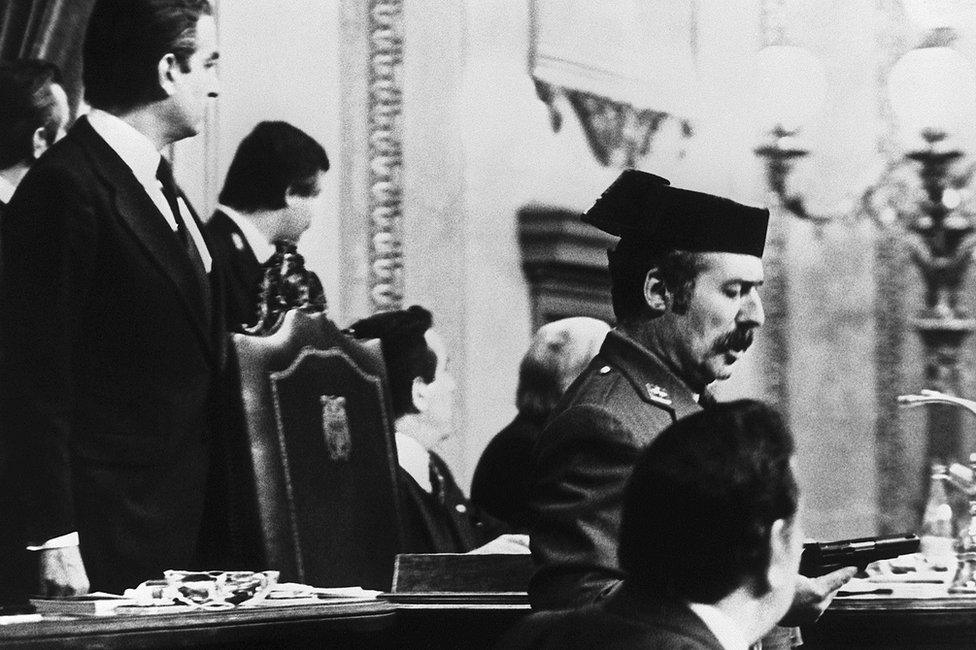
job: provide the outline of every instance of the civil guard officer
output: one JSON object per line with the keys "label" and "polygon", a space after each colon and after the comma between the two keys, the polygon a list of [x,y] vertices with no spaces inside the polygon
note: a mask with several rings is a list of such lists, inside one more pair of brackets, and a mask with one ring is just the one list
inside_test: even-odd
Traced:
{"label": "civil guard officer", "polygon": [[[625,486],[641,451],[668,425],[709,405],[708,384],[730,377],[733,366],[750,346],[765,318],[759,293],[763,281],[762,259],[769,215],[768,210],[742,205],[726,198],[672,187],[665,178],[632,169],[624,171],[583,216],[583,221],[620,238],[615,248],[608,252],[613,307],[617,321],[598,354],[565,395],[534,449],[535,476],[528,503],[533,514],[530,538],[537,569],[529,588],[533,609],[566,609],[599,601],[616,589],[623,575],[618,562],[617,550]],[[797,594],[783,624],[795,625],[816,620],[836,592],[852,575],[854,570],[843,569],[814,580],[797,575]],[[791,635],[779,628],[778,640],[769,639],[765,647],[788,646]]]}

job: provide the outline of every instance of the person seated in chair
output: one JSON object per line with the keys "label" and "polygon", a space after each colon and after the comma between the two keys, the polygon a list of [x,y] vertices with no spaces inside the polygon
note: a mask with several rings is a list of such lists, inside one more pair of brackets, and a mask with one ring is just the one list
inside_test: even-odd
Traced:
{"label": "person seated in chair", "polygon": [[526,535],[506,535],[502,523],[478,511],[465,497],[445,462],[434,450],[450,436],[455,381],[447,369],[448,360],[443,340],[433,328],[432,314],[416,304],[404,310],[379,313],[354,323],[348,330],[357,338],[380,339],[392,400],[404,526],[404,553],[460,553],[473,551],[491,553],[528,553],[528,541]]}
{"label": "person seated in chair", "polygon": [[[288,123],[280,121],[262,121],[240,143],[227,173],[217,209],[205,227],[218,257],[226,271],[226,320],[228,327],[236,330],[258,323],[264,265],[276,254],[276,246],[288,246],[293,254],[296,242],[324,210],[322,190],[325,174],[331,166],[324,148],[309,135]],[[314,294],[321,295],[321,282],[311,273]]]}
{"label": "person seated in chair", "polygon": [[531,515],[526,504],[531,483],[531,459],[533,447],[550,415],[564,393],[599,350],[610,327],[604,321],[587,317],[570,317],[547,323],[538,329],[520,365],[516,395],[517,416],[493,438],[483,452],[475,469],[471,492],[471,500],[491,515],[505,522],[516,530],[527,531]]}
{"label": "person seated in chair", "polygon": [[529,616],[506,635],[502,648],[667,648],[743,650],[761,638],[791,608],[802,547],[802,533],[797,519],[798,489],[794,473],[794,441],[778,413],[755,400],[739,400],[690,415],[665,429],[642,453],[626,489],[618,557],[626,578],[606,599],[579,609],[539,612]]}

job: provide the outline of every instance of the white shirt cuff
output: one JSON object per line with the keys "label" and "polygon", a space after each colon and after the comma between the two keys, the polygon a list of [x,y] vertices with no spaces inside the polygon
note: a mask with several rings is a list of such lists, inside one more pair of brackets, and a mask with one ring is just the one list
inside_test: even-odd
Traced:
{"label": "white shirt cuff", "polygon": [[32,551],[37,551],[75,546],[79,546],[79,537],[78,532],[73,532],[47,540],[44,544],[37,546],[27,546],[27,550]]}

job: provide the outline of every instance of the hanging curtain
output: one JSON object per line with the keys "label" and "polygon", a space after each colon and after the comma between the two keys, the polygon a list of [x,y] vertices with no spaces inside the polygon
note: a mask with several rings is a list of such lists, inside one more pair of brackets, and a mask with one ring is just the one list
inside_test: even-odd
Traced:
{"label": "hanging curtain", "polygon": [[82,93],[81,74],[82,46],[85,29],[95,0],[0,0],[0,60],[5,61],[21,58],[35,58],[47,60],[58,65],[64,76],[64,84],[72,107],[76,108]]}

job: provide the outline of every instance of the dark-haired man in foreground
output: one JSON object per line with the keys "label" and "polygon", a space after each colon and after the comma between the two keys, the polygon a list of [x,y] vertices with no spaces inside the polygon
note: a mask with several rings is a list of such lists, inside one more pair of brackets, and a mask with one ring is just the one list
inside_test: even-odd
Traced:
{"label": "dark-haired man in foreground", "polygon": [[744,650],[759,639],[791,608],[802,546],[802,534],[797,520],[798,490],[792,466],[794,443],[781,418],[770,408],[753,400],[740,400],[693,414],[666,428],[641,454],[625,492],[619,552],[620,565],[627,576],[619,588],[599,603],[576,610],[534,613],[509,634],[502,648],[627,648],[709,650]]}
{"label": "dark-haired man in foreground", "polygon": [[[672,187],[666,179],[636,170],[625,170],[582,217],[584,221],[621,238],[609,256],[612,302],[618,325],[608,335],[599,353],[567,393],[535,447],[535,480],[528,504],[534,516],[530,531],[533,556],[538,567],[528,591],[534,609],[560,609],[586,605],[610,595],[624,575],[617,556],[625,484],[641,451],[668,425],[713,403],[707,393],[708,384],[730,377],[733,364],[745,353],[765,319],[759,292],[763,279],[762,259],[769,211],[742,205],[724,198]],[[854,571],[841,570],[816,579],[797,576],[797,596],[787,620],[790,624],[813,621],[828,604],[834,591],[851,577]],[[767,647],[783,642],[781,633]]]}
{"label": "dark-haired man in foreground", "polygon": [[41,595],[54,597],[85,593],[90,588],[116,592],[194,562],[201,525],[219,383],[225,356],[221,280],[195,214],[177,188],[168,162],[159,153],[170,144],[199,132],[209,99],[217,95],[217,34],[210,4],[205,0],[97,0],[90,16],[83,48],[85,97],[93,109],[26,173],[2,221],[3,270],[0,279],[0,413],[3,439],[10,446],[28,519],[25,543],[38,557]]}

